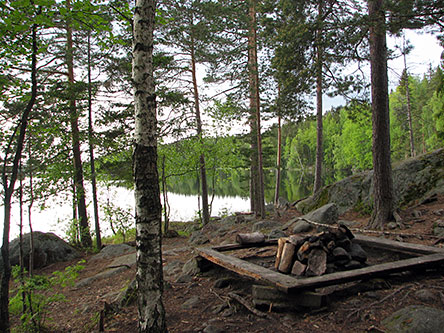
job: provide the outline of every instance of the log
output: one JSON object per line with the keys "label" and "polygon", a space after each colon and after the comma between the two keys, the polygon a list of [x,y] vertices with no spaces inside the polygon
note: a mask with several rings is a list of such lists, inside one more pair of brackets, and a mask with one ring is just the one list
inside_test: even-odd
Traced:
{"label": "log", "polygon": [[283,248],[287,240],[287,238],[279,238],[278,242],[278,246],[277,251],[275,265],[275,269],[278,269],[281,259]]}
{"label": "log", "polygon": [[287,242],[284,245],[282,253],[278,270],[283,273],[289,273],[292,267],[294,255],[295,253],[295,245],[291,243]]}
{"label": "log", "polygon": [[259,232],[255,232],[253,233],[245,233],[237,234],[236,238],[236,242],[240,244],[256,244],[263,243],[265,240],[265,235]]}

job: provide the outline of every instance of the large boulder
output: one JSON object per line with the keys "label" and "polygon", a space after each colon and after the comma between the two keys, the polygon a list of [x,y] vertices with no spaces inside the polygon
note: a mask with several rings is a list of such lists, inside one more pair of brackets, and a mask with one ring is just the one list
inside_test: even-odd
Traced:
{"label": "large boulder", "polygon": [[[395,200],[395,204],[399,206],[404,206],[417,199],[436,193],[444,193],[444,149],[440,149],[433,152],[415,157],[393,165],[393,176]],[[305,214],[323,206],[329,203],[336,203],[339,215],[351,209],[368,213],[371,212],[373,204],[373,171],[367,171],[346,178],[336,183],[327,186],[323,188],[314,195],[297,203],[296,208],[300,211]]]}
{"label": "large boulder", "polygon": [[301,217],[301,219],[306,219],[310,221],[313,221],[321,224],[330,225],[337,223],[338,219],[338,208],[336,204],[334,203],[330,203],[328,204],[323,206]]}
{"label": "large boulder", "polygon": [[411,305],[394,313],[382,321],[387,333],[391,332],[395,333],[431,333],[442,332],[444,325],[444,311],[439,309],[418,305]]}
{"label": "large boulder", "polygon": [[[67,261],[80,257],[80,252],[78,251],[62,239],[53,233],[45,233],[36,231],[33,232],[34,250],[34,268],[41,268],[49,265],[53,263]],[[11,266],[19,265],[20,240],[16,237],[9,245]],[[29,233],[23,235],[23,242],[24,264],[28,269],[29,262],[30,240],[31,234]],[[3,270],[3,264],[0,259],[0,270]]]}

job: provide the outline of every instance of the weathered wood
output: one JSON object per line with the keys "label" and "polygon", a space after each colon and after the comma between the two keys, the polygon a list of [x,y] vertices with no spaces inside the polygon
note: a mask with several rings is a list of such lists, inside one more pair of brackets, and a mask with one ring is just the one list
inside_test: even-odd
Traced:
{"label": "weathered wood", "polygon": [[227,295],[230,297],[230,298],[235,300],[240,304],[244,306],[245,308],[257,316],[262,318],[266,318],[268,316],[267,314],[256,309],[251,305],[250,305],[248,301],[243,298],[239,295],[233,292],[232,292]]}
{"label": "weathered wood", "polygon": [[355,235],[355,239],[353,241],[361,245],[373,248],[384,250],[389,250],[413,255],[417,256],[427,254],[440,253],[444,253],[444,249],[442,248],[435,247],[418,244],[406,243],[399,242],[383,238],[379,238],[366,236],[362,235]]}
{"label": "weathered wood", "polygon": [[293,293],[303,289],[317,288],[335,284],[339,284],[352,281],[377,277],[384,276],[397,272],[408,270],[438,267],[444,263],[444,252],[427,255],[421,257],[402,260],[394,262],[386,263],[363,268],[349,271],[333,273],[321,276],[302,279],[297,279],[278,272],[250,263],[244,261],[234,257],[225,255],[209,248],[199,248],[197,251],[200,256],[218,265],[244,276],[252,278],[258,281],[266,282],[287,293]]}
{"label": "weathered wood", "polygon": [[265,282],[274,286],[280,290],[288,293],[288,289],[294,285],[296,279],[291,277],[245,261],[232,256],[229,256],[209,248],[198,248],[197,251],[200,256],[220,266],[246,277],[259,281]]}
{"label": "weathered wood", "polygon": [[278,240],[278,246],[276,255],[275,268],[276,270],[277,268],[278,270],[281,259],[283,248],[287,240],[287,238],[281,238],[279,239]]}
{"label": "weathered wood", "polygon": [[250,248],[255,247],[259,248],[277,244],[278,240],[276,239],[269,239],[271,240],[266,240],[262,243],[258,244],[233,244],[219,245],[211,248],[217,251],[222,252],[234,250]]}
{"label": "weathered wood", "polygon": [[295,253],[295,248],[296,248],[294,244],[287,242],[283,245],[283,249],[282,253],[278,270],[283,273],[289,273],[292,267],[294,255]]}
{"label": "weathered wood", "polygon": [[236,235],[236,242],[243,245],[246,244],[259,244],[264,242],[265,240],[265,235],[260,232],[255,232],[253,233],[241,233]]}

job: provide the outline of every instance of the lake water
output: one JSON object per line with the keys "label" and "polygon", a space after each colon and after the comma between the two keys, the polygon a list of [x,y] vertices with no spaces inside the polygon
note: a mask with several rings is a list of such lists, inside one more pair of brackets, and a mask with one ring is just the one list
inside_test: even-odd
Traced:
{"label": "lake water", "polygon": [[[53,232],[61,237],[65,237],[69,222],[72,217],[72,206],[70,201],[61,201],[56,198],[47,201],[45,209],[40,209],[36,204],[32,210],[32,222],[34,231]],[[170,207],[170,221],[190,221],[197,217],[198,205],[198,197],[195,195],[189,195],[173,193],[168,193],[168,200]],[[108,200],[114,205],[133,213],[134,209],[134,195],[133,191],[126,188],[115,186],[110,186],[112,187],[99,189],[99,202],[104,205]],[[238,196],[215,196],[213,203],[212,216],[249,210],[249,199]],[[20,213],[18,203],[14,203],[12,206],[11,228],[10,239],[16,238],[19,234]],[[101,230],[103,235],[110,235],[112,234],[109,224],[105,223],[103,209],[99,208],[100,212]],[[91,202],[88,202],[88,212],[90,219],[91,230],[94,230],[93,211],[93,206]],[[24,233],[29,232],[28,222],[27,207],[24,207],[24,229]],[[3,236],[4,207],[0,206],[1,222],[0,231]],[[90,197],[89,192],[86,197]]]}

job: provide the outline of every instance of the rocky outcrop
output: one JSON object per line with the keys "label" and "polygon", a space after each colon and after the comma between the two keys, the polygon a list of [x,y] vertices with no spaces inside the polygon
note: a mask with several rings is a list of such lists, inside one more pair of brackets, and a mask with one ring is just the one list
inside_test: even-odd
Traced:
{"label": "rocky outcrop", "polygon": [[[52,233],[45,233],[36,231],[33,232],[34,250],[34,268],[40,268],[45,267],[53,263],[67,261],[80,257],[80,252],[78,251],[62,239]],[[11,266],[19,265],[20,240],[16,237],[9,245]],[[23,243],[24,263],[26,267],[29,267],[30,240],[31,234],[29,233],[23,235]],[[0,272],[3,268],[3,264],[0,259]]]}
{"label": "rocky outcrop", "polygon": [[[407,205],[414,200],[419,198],[428,196],[436,193],[440,194],[444,193],[444,149],[440,149],[430,153],[418,156],[393,165],[393,172],[394,192],[396,205],[401,206]],[[304,214],[330,203],[336,203],[339,215],[351,209],[368,213],[371,211],[373,203],[372,192],[373,180],[373,171],[368,171],[348,177],[338,182],[325,187],[316,194],[308,198],[297,203],[296,208]]]}
{"label": "rocky outcrop", "polygon": [[418,305],[411,305],[396,312],[384,320],[382,322],[386,329],[385,332],[404,332],[427,333],[441,332],[444,325],[444,311],[434,308]]}

